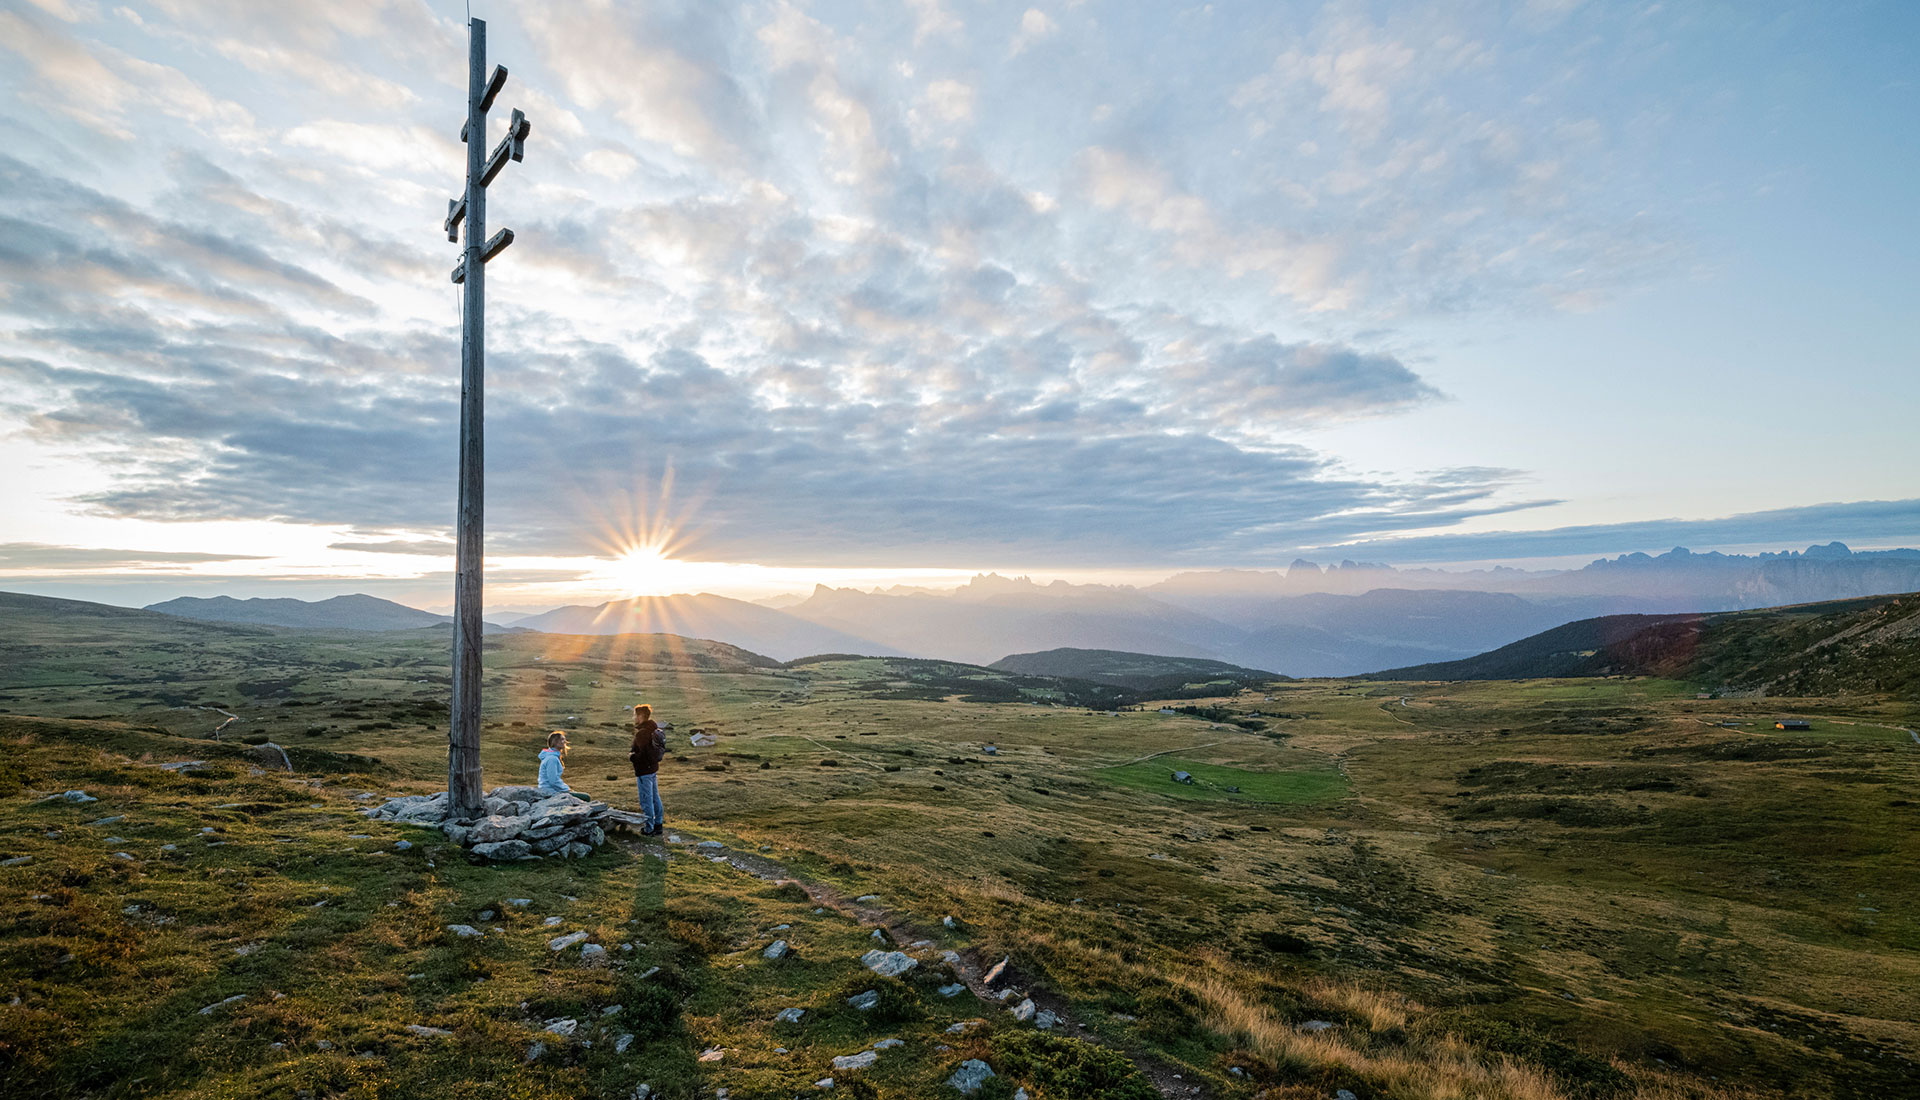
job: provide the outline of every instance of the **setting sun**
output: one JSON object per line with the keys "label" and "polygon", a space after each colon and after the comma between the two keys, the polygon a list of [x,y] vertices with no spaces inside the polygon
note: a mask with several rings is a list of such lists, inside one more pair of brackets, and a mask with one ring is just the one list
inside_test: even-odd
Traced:
{"label": "setting sun", "polygon": [[606,570],[607,580],[633,596],[671,594],[677,579],[684,579],[685,564],[668,557],[664,547],[656,544],[635,547],[623,553],[608,565]]}

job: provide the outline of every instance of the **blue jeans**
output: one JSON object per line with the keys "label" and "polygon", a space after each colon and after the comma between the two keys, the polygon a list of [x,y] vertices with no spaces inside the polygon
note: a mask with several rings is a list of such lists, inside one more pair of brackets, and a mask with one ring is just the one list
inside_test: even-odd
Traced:
{"label": "blue jeans", "polygon": [[659,797],[656,774],[649,774],[636,777],[639,802],[644,821],[644,827],[651,829],[659,827],[664,821],[664,810]]}

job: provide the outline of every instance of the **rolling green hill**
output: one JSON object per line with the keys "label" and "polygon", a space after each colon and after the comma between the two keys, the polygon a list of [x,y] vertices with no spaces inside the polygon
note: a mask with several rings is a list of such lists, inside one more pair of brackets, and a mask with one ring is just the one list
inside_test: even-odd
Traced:
{"label": "rolling green hill", "polygon": [[1479,680],[1638,675],[1680,680],[1715,690],[1758,691],[1773,695],[1887,694],[1911,698],[1920,691],[1920,595],[1909,594],[1726,613],[1664,616],[1634,615],[1609,616],[1572,622],[1475,657],[1384,671],[1364,678],[1382,680]]}
{"label": "rolling green hill", "polygon": [[1164,656],[1100,649],[1058,648],[1044,651],[1009,655],[989,665],[991,669],[1028,675],[1070,678],[1117,686],[1144,693],[1175,691],[1190,684],[1213,684],[1209,694],[1218,694],[1242,683],[1259,683],[1289,679],[1274,673],[1201,658]]}

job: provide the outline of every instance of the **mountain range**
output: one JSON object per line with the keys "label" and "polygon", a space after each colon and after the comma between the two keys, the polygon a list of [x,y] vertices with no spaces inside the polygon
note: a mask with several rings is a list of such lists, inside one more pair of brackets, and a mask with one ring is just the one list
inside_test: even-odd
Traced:
{"label": "mountain range", "polygon": [[[1754,555],[1696,554],[1681,548],[1657,556],[1630,554],[1566,571],[1400,569],[1350,561],[1327,567],[1300,560],[1285,570],[1187,572],[1147,587],[1049,583],[984,574],[953,590],[900,587],[868,591],[820,586],[807,596],[754,603],[711,594],[660,596],[563,607],[515,620],[512,629],[574,634],[665,633],[722,641],[782,660],[822,653],[925,657],[986,666],[1008,655],[1067,649],[1104,650],[1213,661],[1296,676],[1340,676],[1461,659],[1579,620],[1623,613],[1661,615],[1708,613],[1920,590],[1920,550],[1857,552],[1837,543],[1796,552]],[[406,629],[448,622],[446,618],[364,595],[313,602],[291,600],[176,599],[149,608],[198,619],[331,629]]]}

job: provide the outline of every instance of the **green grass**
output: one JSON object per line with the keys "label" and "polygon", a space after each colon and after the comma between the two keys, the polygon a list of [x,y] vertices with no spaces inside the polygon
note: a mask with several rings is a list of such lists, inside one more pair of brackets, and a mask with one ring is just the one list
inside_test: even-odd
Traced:
{"label": "green grass", "polygon": [[[1691,690],[1647,680],[1434,684],[1291,682],[1203,702],[1273,716],[1266,731],[1151,712],[1110,716],[1062,706],[872,697],[888,661],[828,662],[788,669],[663,664],[658,640],[490,638],[484,759],[489,784],[528,780],[545,729],[575,729],[568,781],[631,808],[624,706],[643,698],[676,726],[660,783],[672,828],[757,849],[849,897],[870,893],[941,947],[1012,960],[1021,989],[1059,999],[1106,1044],[1149,1056],[1226,1100],[1272,1097],[1586,1096],[1569,1083],[1535,1094],[1479,1079],[1452,1054],[1653,1097],[1904,1096],[1920,1076],[1920,747],[1888,727],[1913,726],[1920,712],[1897,698],[1693,700]],[[0,992],[0,1091],[61,1096],[627,1096],[642,1079],[670,1098],[809,1096],[831,1060],[887,1035],[905,1039],[863,1077],[884,1097],[932,1097],[961,1058],[1028,1059],[1030,1091],[1106,1074],[1102,1060],[1047,1045],[1024,1051],[998,1006],[932,994],[934,952],[892,1024],[845,1010],[868,929],[683,848],[670,864],[612,844],[585,862],[472,868],[430,832],[366,823],[354,794],[433,791],[444,777],[444,643],[436,638],[243,632],[133,633],[9,622],[1,679],[0,857],[33,857],[0,873]],[[544,915],[636,948],[605,972],[554,960],[545,948]],[[217,701],[291,752],[298,774],[258,773],[243,746],[207,741]],[[480,943],[445,931],[510,897],[534,899]],[[545,1019],[579,1013],[585,1029],[571,1042],[542,1036]],[[797,956],[776,967],[757,953],[777,933]],[[37,799],[72,787],[101,797],[84,807]],[[1304,1047],[1294,1025],[1313,1018],[1338,1026]],[[1812,717],[1810,734],[1771,731],[1778,714]],[[454,1029],[453,1043],[409,1036],[408,1022]],[[189,757],[213,762],[201,777],[153,766]],[[718,731],[719,747],[694,751],[684,738],[696,726]],[[615,1026],[645,1040],[618,1058],[607,1043]],[[771,1022],[785,1006],[809,1009],[800,1026]],[[248,999],[202,1018],[198,1009],[238,992]],[[973,1016],[989,1023],[963,1037],[944,1028]]]}
{"label": "green grass", "polygon": [[[1323,767],[1303,767],[1281,770],[1255,770],[1191,761],[1173,755],[1101,770],[1097,774],[1113,785],[1175,798],[1284,805],[1318,803],[1346,796],[1349,785],[1337,770]],[[1174,771],[1185,771],[1194,778],[1190,785],[1173,780]]]}

